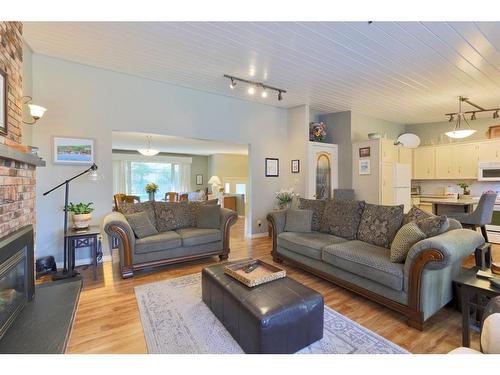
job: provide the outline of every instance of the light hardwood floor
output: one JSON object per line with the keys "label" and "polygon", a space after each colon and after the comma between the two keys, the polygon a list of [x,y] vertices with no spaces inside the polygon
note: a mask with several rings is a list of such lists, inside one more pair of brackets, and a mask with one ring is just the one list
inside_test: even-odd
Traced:
{"label": "light hardwood floor", "polygon": [[[217,257],[140,272],[130,279],[122,280],[118,270],[118,260],[115,253],[112,262],[106,262],[99,268],[97,281],[93,281],[91,269],[79,269],[84,279],[84,284],[67,350],[67,353],[146,353],[147,350],[134,293],[135,286],[198,272],[205,266],[218,263]],[[461,346],[461,314],[450,307],[445,307],[427,322],[423,333],[407,326],[402,316],[384,307],[305,272],[289,266],[284,263],[288,276],[322,293],[326,304],[333,309],[413,353],[446,353],[456,347]],[[270,255],[271,240],[266,237],[248,240],[244,238],[244,223],[241,219],[233,228],[232,232],[230,260],[248,257],[258,257],[273,262]],[[479,348],[478,334],[472,333],[472,348]],[[494,259],[500,258],[500,245],[494,248]],[[472,259],[467,259],[465,265],[472,265]]]}

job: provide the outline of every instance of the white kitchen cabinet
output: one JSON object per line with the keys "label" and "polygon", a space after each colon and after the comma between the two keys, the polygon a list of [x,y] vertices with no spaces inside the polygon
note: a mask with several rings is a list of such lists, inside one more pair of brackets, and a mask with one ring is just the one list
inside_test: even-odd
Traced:
{"label": "white kitchen cabinet", "polygon": [[459,145],[454,146],[454,151],[453,155],[454,159],[456,174],[455,178],[466,179],[476,179],[478,171],[479,149],[480,144],[476,143],[469,144]]}
{"label": "white kitchen cabinet", "polygon": [[382,205],[395,205],[394,180],[394,163],[382,163],[381,166],[381,191],[380,189],[381,194],[380,201]]}
{"label": "white kitchen cabinet", "polygon": [[430,179],[435,178],[435,147],[421,147],[413,150],[413,179]]}
{"label": "white kitchen cabinet", "polygon": [[440,147],[436,147],[435,152],[435,178],[440,179],[452,179],[457,177],[457,167],[454,161],[456,151],[454,146],[442,146]]}
{"label": "white kitchen cabinet", "polygon": [[490,141],[486,142],[482,142],[478,144],[478,161],[486,162],[493,161],[500,161],[500,141]]}

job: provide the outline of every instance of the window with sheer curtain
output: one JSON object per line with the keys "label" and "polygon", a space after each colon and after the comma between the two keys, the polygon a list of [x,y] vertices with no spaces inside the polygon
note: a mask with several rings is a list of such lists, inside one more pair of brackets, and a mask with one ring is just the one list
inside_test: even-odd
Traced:
{"label": "window with sheer curtain", "polygon": [[174,159],[170,160],[166,157],[158,157],[143,159],[135,156],[132,160],[128,160],[124,157],[113,157],[120,160],[113,160],[113,184],[114,194],[122,193],[139,196],[142,201],[148,201],[148,195],[145,191],[145,186],[149,183],[153,182],[159,186],[159,190],[156,194],[156,199],[163,199],[166,192],[189,192],[190,186],[190,158],[184,158],[186,161]]}

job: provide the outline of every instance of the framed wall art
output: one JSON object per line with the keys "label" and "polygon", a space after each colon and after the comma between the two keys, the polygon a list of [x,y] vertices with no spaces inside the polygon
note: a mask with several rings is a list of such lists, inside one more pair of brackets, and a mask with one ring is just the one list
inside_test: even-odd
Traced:
{"label": "framed wall art", "polygon": [[278,177],[279,175],[279,159],[275,158],[266,158],[265,161],[265,176],[268,177]]}
{"label": "framed wall art", "polygon": [[300,160],[292,160],[291,163],[291,173],[300,173]]}
{"label": "framed wall art", "polygon": [[60,137],[53,137],[53,162],[59,164],[65,164],[90,165],[94,163],[95,159],[95,152],[94,145],[95,143],[93,139]]}
{"label": "framed wall art", "polygon": [[364,148],[359,148],[359,157],[361,158],[370,157],[370,147],[362,147]]}
{"label": "framed wall art", "polygon": [[7,110],[8,106],[7,101],[7,76],[4,71],[0,69],[0,134],[5,135],[7,134]]}
{"label": "framed wall art", "polygon": [[197,174],[196,177],[196,185],[203,185],[203,175],[201,174]]}
{"label": "framed wall art", "polygon": [[370,175],[371,173],[370,163],[370,159],[362,159],[360,160],[359,161],[359,175]]}

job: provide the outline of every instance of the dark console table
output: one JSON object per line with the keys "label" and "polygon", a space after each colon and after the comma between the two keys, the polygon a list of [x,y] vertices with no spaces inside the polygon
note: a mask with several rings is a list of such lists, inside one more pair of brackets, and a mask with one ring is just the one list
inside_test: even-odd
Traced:
{"label": "dark console table", "polygon": [[75,249],[86,247],[91,247],[91,252],[93,271],[93,277],[95,281],[97,277],[98,247],[98,237],[100,234],[100,230],[99,226],[89,226],[87,229],[79,230],[72,228],[67,231],[65,235],[65,240],[67,241],[68,255],[67,262],[65,258],[64,269],[73,270],[75,266]]}
{"label": "dark console table", "polygon": [[462,272],[453,280],[458,291],[462,315],[462,344],[465,348],[470,346],[470,334],[471,316],[476,317],[475,321],[479,320],[485,308],[490,299],[500,295],[500,290],[492,286],[488,280],[476,277],[476,273],[479,268],[475,267],[470,269],[462,269]]}

